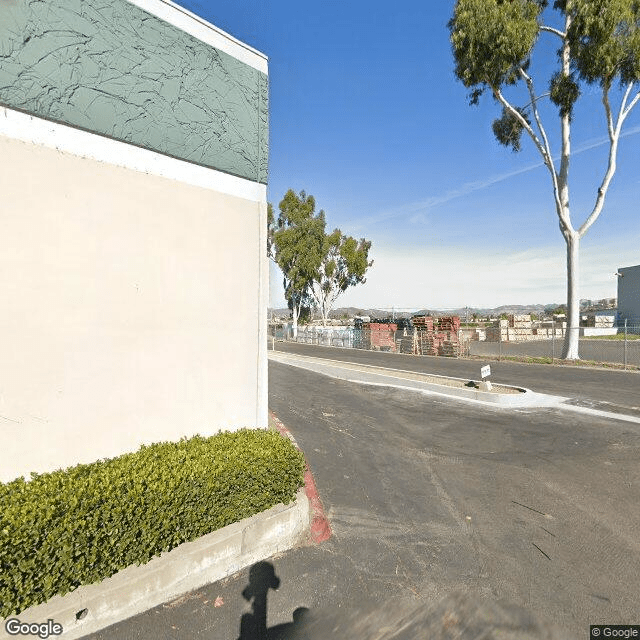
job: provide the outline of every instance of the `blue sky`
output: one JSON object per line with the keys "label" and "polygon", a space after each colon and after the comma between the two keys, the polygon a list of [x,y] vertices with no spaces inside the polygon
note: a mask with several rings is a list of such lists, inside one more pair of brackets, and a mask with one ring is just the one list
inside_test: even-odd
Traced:
{"label": "blue sky", "polygon": [[[523,150],[517,155],[495,142],[490,125],[500,111],[491,98],[483,98],[479,107],[469,107],[466,89],[455,79],[447,27],[454,1],[429,3],[407,0],[399,5],[359,0],[300,3],[287,0],[179,0],[179,4],[269,56],[270,90],[270,171],[268,198],[275,208],[288,188],[313,194],[318,207],[325,210],[329,228],[371,240],[374,263],[364,284],[346,291],[336,305],[387,308],[453,308],[560,302],[566,300],[565,245],[558,226],[548,174],[530,140],[523,138]],[[601,215],[582,241],[580,297],[593,299],[616,296],[616,268],[640,264],[640,104],[626,121],[618,157],[618,168]],[[586,218],[606,166],[605,121],[598,91],[588,88],[574,118],[571,175],[572,218],[576,227]],[[553,63],[557,44],[551,35],[542,36],[549,51],[532,69],[539,94],[546,90],[548,65]],[[285,306],[279,270],[272,266],[270,306]],[[557,149],[558,120],[553,109],[543,109],[553,148]]]}

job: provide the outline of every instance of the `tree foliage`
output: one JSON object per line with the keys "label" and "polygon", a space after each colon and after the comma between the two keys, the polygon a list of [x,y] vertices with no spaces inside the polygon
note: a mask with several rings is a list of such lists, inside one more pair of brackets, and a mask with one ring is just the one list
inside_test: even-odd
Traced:
{"label": "tree foliage", "polygon": [[363,239],[358,241],[336,229],[327,235],[324,211],[315,212],[315,199],[301,190],[299,195],[290,189],[279,204],[280,213],[276,221],[271,205],[268,209],[269,239],[268,252],[272,253],[284,276],[283,284],[288,305],[293,312],[294,325],[301,314],[308,314],[313,306],[319,308],[325,322],[337,297],[347,289],[365,281],[365,273],[373,263],[367,259],[371,243]]}
{"label": "tree foliage", "polygon": [[638,81],[640,77],[640,2],[633,0],[600,0],[591,2],[584,0],[577,2],[566,2],[572,17],[568,33],[568,38],[573,54],[573,65],[581,79],[591,84],[598,83],[606,87],[611,86],[617,78],[623,86]]}
{"label": "tree foliage", "polygon": [[344,235],[337,229],[324,238],[321,263],[314,281],[313,290],[313,297],[325,323],[339,295],[346,291],[349,287],[366,282],[365,274],[374,261],[368,261],[368,255],[372,243],[362,238],[358,241],[353,237]]}
{"label": "tree foliage", "polygon": [[[616,169],[617,152],[622,126],[631,111],[640,99],[640,0],[556,0],[550,9],[548,0],[457,0],[449,26],[457,77],[469,90],[470,104],[477,104],[484,93],[488,91],[501,107],[501,115],[493,122],[493,132],[499,143],[516,151],[521,150],[521,138],[524,133],[532,140],[549,172],[556,211],[567,246],[567,303],[570,327],[563,355],[568,358],[578,358],[577,328],[579,311],[577,262],[579,241],[601,213],[608,189]],[[591,209],[577,229],[572,222],[570,208],[569,172],[571,149],[571,127],[575,105],[582,95],[581,88],[583,84],[600,85],[609,145],[608,159]],[[546,85],[548,92],[541,94],[537,92],[530,68],[538,47],[550,42],[549,37],[560,43],[557,53],[558,67],[549,74]],[[556,108],[560,122],[559,154],[553,152],[539,105],[546,96]],[[562,26],[546,23],[553,10],[559,15]],[[522,97],[517,104],[505,94],[508,87],[510,95],[522,89]],[[614,94],[619,101],[617,110],[611,104]]]}
{"label": "tree foliage", "polygon": [[[497,140],[504,146],[511,147],[514,152],[519,152],[521,149],[521,137],[524,127],[521,120],[514,115],[507,109],[503,107],[502,116],[494,121],[492,126],[493,132]],[[526,122],[530,124],[529,118],[526,112],[522,109],[516,108],[518,112]]]}
{"label": "tree foliage", "polygon": [[272,210],[270,231],[267,235],[272,238],[271,245],[275,261],[282,271],[285,297],[293,314],[295,326],[300,313],[311,308],[313,301],[311,293],[314,279],[321,264],[323,243],[325,235],[325,216],[324,211],[315,212],[315,199],[301,190],[300,195],[289,189],[279,204],[280,213],[276,221]]}

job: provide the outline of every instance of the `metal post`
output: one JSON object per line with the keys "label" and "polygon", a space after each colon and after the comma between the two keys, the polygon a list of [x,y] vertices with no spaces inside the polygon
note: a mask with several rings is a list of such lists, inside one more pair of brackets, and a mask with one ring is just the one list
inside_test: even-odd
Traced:
{"label": "metal post", "polygon": [[502,353],[502,333],[501,326],[500,324],[498,325],[499,329],[499,361],[501,361]]}
{"label": "metal post", "polygon": [[627,365],[627,320],[625,317],[624,336],[624,368],[626,371]]}
{"label": "metal post", "polygon": [[552,320],[552,364],[555,363],[555,320]]}

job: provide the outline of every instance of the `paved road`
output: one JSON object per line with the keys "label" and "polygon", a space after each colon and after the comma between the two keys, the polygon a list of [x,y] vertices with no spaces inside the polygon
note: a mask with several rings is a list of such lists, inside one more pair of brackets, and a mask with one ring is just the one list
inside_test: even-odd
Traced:
{"label": "paved road", "polygon": [[[637,623],[640,586],[640,465],[640,426],[553,409],[505,411],[475,408],[463,403],[390,388],[367,386],[331,378],[271,361],[269,406],[290,429],[307,456],[334,531],[333,537],[321,545],[300,547],[271,559],[281,587],[268,595],[269,627],[290,622],[302,606],[321,616],[344,616],[371,606],[390,618],[403,607],[383,605],[391,599],[426,607],[459,590],[488,599],[504,599],[566,629],[566,639],[587,638],[589,623]],[[241,616],[248,606],[241,594],[250,580],[249,569],[90,637],[94,640],[184,640],[188,639],[233,640],[239,637]],[[366,640],[374,636],[344,632],[342,637]],[[533,632],[504,638],[550,638]],[[423,637],[445,638],[434,633]]]}
{"label": "paved road", "polygon": [[[492,382],[526,387],[534,391],[573,398],[587,405],[615,411],[617,406],[634,414],[640,414],[640,372],[611,370],[586,367],[529,364],[503,361],[499,362],[491,361]],[[463,378],[478,379],[480,368],[484,361],[398,354],[362,350],[276,342],[276,350],[318,357]]]}

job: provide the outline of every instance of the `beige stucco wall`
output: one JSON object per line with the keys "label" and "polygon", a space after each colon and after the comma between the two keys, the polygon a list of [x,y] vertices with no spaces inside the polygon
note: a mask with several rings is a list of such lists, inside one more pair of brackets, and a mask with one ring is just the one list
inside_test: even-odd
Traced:
{"label": "beige stucco wall", "polygon": [[0,480],[117,455],[147,443],[243,427],[267,426],[265,338],[267,269],[264,246],[266,203],[238,197],[0,136],[0,348]]}

